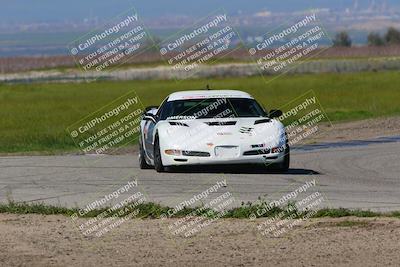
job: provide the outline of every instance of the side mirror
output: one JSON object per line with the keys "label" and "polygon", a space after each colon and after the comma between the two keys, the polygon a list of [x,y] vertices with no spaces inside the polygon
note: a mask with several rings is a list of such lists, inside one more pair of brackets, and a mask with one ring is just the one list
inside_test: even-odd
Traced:
{"label": "side mirror", "polygon": [[282,111],[281,110],[277,110],[273,109],[271,111],[270,109],[269,116],[271,118],[277,118],[283,115]]}
{"label": "side mirror", "polygon": [[157,122],[156,115],[158,107],[159,106],[150,106],[146,107],[144,112],[143,115],[143,120],[148,121],[153,121],[155,123]]}
{"label": "side mirror", "polygon": [[151,121],[155,123],[157,122],[156,117],[157,116],[152,113],[148,112],[147,111],[144,115],[143,120],[147,121]]}
{"label": "side mirror", "polygon": [[158,106],[149,106],[145,108],[145,113],[146,113],[151,110],[158,109]]}

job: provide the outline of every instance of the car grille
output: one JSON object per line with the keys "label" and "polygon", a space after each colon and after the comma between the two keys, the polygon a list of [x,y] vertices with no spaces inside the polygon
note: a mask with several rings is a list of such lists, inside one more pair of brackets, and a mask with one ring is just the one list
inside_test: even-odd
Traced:
{"label": "car grille", "polygon": [[194,151],[183,151],[182,154],[183,156],[187,156],[202,157],[210,157],[210,153],[206,152]]}

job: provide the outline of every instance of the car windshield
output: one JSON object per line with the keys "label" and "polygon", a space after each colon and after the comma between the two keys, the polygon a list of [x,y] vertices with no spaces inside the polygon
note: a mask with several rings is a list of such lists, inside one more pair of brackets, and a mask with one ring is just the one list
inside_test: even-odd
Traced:
{"label": "car windshield", "polygon": [[191,119],[214,118],[246,117],[262,117],[266,116],[264,111],[254,99],[240,98],[211,98],[209,99],[198,99],[178,100],[166,102],[165,105],[160,112],[160,119],[162,120],[171,119],[169,120],[178,119]]}

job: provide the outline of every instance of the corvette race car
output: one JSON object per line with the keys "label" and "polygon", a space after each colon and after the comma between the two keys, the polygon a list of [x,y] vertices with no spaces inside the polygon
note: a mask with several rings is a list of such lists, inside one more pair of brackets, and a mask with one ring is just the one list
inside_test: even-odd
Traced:
{"label": "corvette race car", "polygon": [[140,124],[139,151],[139,162],[141,170],[154,167],[157,172],[167,171],[170,167],[186,165],[248,164],[271,165],[282,171],[288,171],[290,159],[290,150],[284,126],[277,118],[283,114],[278,110],[272,110],[268,113],[262,108],[252,96],[245,92],[233,90],[198,90],[177,92],[168,96],[159,107],[147,107]]}

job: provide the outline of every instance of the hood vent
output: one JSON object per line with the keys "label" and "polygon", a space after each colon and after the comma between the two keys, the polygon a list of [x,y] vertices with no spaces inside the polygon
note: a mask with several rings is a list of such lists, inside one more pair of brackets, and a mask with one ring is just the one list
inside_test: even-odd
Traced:
{"label": "hood vent", "polygon": [[173,121],[170,121],[169,124],[173,126],[182,126],[189,127],[186,123]]}
{"label": "hood vent", "polygon": [[266,118],[268,119],[264,119],[256,120],[254,124],[255,125],[264,123],[268,123],[271,122],[271,119],[270,119]]}
{"label": "hood vent", "polygon": [[248,127],[241,127],[239,130],[240,133],[251,134],[251,132],[252,132],[254,128]]}
{"label": "hood vent", "polygon": [[236,121],[219,122],[218,122],[219,121],[215,122],[205,122],[207,125],[212,126],[231,126],[236,125]]}

